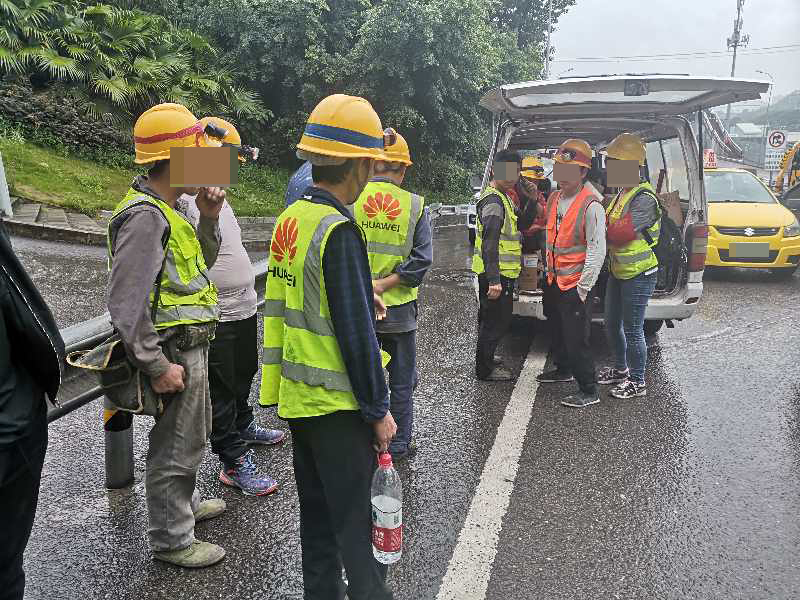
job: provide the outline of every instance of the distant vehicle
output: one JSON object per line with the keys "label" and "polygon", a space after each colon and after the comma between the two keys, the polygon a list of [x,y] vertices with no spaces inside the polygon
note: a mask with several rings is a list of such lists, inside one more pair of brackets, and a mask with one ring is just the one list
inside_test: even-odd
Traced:
{"label": "distant vehicle", "polygon": [[[708,229],[706,220],[708,209],[703,190],[702,156],[687,115],[702,115],[707,108],[758,98],[768,90],[768,82],[735,79],[664,75],[622,75],[527,82],[503,85],[486,93],[479,103],[493,113],[493,138],[483,175],[471,178],[474,202],[488,183],[494,154],[503,149],[526,151],[557,147],[567,138],[584,138],[599,156],[597,167],[602,168],[602,151],[617,134],[628,131],[638,134],[646,143],[647,167],[658,193],[676,198],[685,251],[668,265],[661,265],[658,286],[646,309],[645,331],[651,335],[667,321],[686,319],[693,314],[703,291],[702,277],[706,256]],[[513,305],[515,314],[544,319],[541,296],[520,295]],[[595,321],[603,320],[603,307],[600,298],[595,306]],[[602,295],[607,273],[598,282],[598,290]],[[468,227],[474,227],[475,210],[469,216]]]}
{"label": "distant vehicle", "polygon": [[793,187],[795,184],[800,183],[800,141],[785,152],[780,162],[778,174],[775,181],[774,188],[775,193],[779,195],[783,193],[784,189],[784,180],[787,179],[786,184],[786,189]]}
{"label": "distant vehicle", "polygon": [[794,214],[779,202],[773,193],[762,181],[747,170],[736,168],[705,168],[705,188],[708,205],[709,236],[706,260],[706,266],[721,267],[767,268],[779,277],[791,277],[800,262],[800,224]]}

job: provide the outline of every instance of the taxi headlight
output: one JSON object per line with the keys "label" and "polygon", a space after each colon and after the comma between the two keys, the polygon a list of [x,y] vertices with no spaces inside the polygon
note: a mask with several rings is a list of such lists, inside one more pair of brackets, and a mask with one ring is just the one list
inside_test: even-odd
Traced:
{"label": "taxi headlight", "polygon": [[800,224],[796,218],[795,218],[794,222],[789,225],[784,227],[784,234],[783,232],[784,237],[795,237],[800,236]]}

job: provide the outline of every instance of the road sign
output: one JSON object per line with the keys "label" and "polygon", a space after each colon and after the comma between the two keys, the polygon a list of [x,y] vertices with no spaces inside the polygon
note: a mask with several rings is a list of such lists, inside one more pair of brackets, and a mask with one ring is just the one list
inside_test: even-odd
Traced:
{"label": "road sign", "polygon": [[768,141],[769,145],[773,148],[778,149],[782,148],[786,142],[786,135],[783,131],[775,130],[768,133]]}

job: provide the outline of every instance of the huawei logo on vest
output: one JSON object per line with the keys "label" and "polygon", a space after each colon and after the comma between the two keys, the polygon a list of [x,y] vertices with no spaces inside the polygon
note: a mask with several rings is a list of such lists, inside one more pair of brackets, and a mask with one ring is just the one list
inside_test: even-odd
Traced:
{"label": "huawei logo on vest", "polygon": [[284,258],[287,258],[287,264],[291,265],[295,257],[297,249],[295,244],[298,236],[297,218],[289,218],[281,223],[274,232],[271,247],[271,254],[277,262],[282,262]]}
{"label": "huawei logo on vest", "polygon": [[390,221],[395,221],[402,213],[402,209],[399,201],[390,194],[385,194],[378,192],[374,195],[369,195],[363,208],[369,220],[362,222],[362,227],[369,229],[381,229],[399,232],[399,225],[394,223],[380,222],[373,222],[375,218],[383,214]]}

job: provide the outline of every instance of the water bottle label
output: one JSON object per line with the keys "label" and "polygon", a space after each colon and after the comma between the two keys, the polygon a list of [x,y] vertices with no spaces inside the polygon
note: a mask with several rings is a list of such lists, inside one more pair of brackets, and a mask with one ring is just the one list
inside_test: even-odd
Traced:
{"label": "water bottle label", "polygon": [[402,547],[402,509],[394,512],[385,512],[377,508],[373,503],[373,522],[372,539],[374,547],[379,551],[389,553],[399,552]]}

